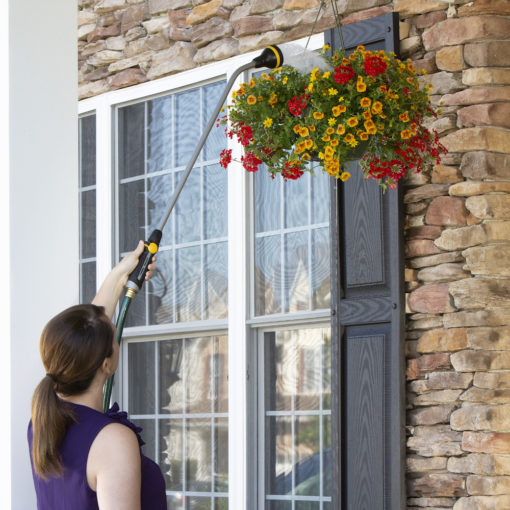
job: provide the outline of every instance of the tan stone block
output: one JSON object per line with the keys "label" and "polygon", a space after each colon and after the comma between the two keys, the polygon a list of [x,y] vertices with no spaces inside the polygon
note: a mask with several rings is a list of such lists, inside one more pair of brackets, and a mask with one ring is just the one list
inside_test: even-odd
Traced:
{"label": "tan stone block", "polygon": [[510,326],[501,326],[499,327],[485,327],[471,328],[467,329],[467,345],[469,349],[492,350],[510,350]]}
{"label": "tan stone block", "polygon": [[480,151],[478,152],[468,152],[463,155],[460,169],[462,173],[466,178],[477,179],[510,179],[510,156],[503,154],[491,153]]}
{"label": "tan stone block", "polygon": [[108,88],[106,83],[106,79],[100,79],[102,80],[92,81],[78,87],[78,99],[83,99],[94,96],[102,94],[108,91]]}
{"label": "tan stone block", "polygon": [[83,10],[79,10],[78,13],[77,21],[78,27],[89,24],[95,24],[98,17],[96,13],[89,11]]}
{"label": "tan stone block", "polygon": [[469,42],[481,40],[492,39],[506,38],[510,30],[510,20],[499,16],[472,16],[468,18],[450,18],[435,25],[431,28],[425,31],[423,35],[423,41],[426,51],[434,50],[445,46],[460,45]]}
{"label": "tan stone block", "polygon": [[476,387],[482,388],[493,389],[510,389],[510,372],[505,372],[489,373],[481,372],[475,374],[474,378],[473,383]]}
{"label": "tan stone block", "polygon": [[167,16],[163,16],[158,18],[153,18],[149,20],[142,23],[143,28],[144,27],[148,34],[154,34],[168,29],[170,25],[169,21]]}
{"label": "tan stone block", "polygon": [[191,31],[191,40],[195,47],[198,48],[205,46],[215,40],[228,37],[233,34],[233,27],[229,22],[219,17],[213,17],[202,23],[193,27]]}
{"label": "tan stone block", "polygon": [[487,235],[483,225],[474,225],[465,227],[446,229],[444,230],[439,238],[435,240],[435,244],[441,249],[451,251],[465,248],[486,242],[487,240]]}
{"label": "tan stone block", "polygon": [[478,14],[483,14],[510,15],[510,5],[508,0],[478,0],[474,2],[472,1],[462,6],[458,10],[458,16],[470,16]]}
{"label": "tan stone block", "polygon": [[141,26],[136,26],[126,32],[124,36],[127,42],[131,42],[140,38],[146,36],[146,32],[144,28]]}
{"label": "tan stone block", "polygon": [[409,296],[408,302],[412,311],[426,313],[436,313],[451,312],[453,309],[450,304],[448,289],[448,284],[444,283],[440,283],[438,284],[432,284],[424,285],[413,291]]}
{"label": "tan stone block", "polygon": [[468,432],[463,432],[462,441],[462,450],[467,451],[481,453],[487,453],[506,454],[510,453],[510,433],[500,433],[496,432],[490,433],[485,433],[466,431]]}
{"label": "tan stone block", "polygon": [[502,455],[493,455],[487,454],[473,453],[467,455],[464,457],[452,457],[448,459],[447,467],[448,471],[456,473],[471,473],[487,475],[503,475],[510,474],[510,456]]}
{"label": "tan stone block", "polygon": [[451,131],[457,127],[456,118],[456,114],[446,115],[442,114],[439,118],[435,119],[429,119],[423,124],[430,130],[435,130],[438,134],[442,135],[447,131]]}
{"label": "tan stone block", "polygon": [[496,326],[510,324],[510,309],[498,308],[493,310],[463,311],[443,315],[444,328],[457,327],[488,326]]}
{"label": "tan stone block", "polygon": [[436,165],[433,167],[431,179],[433,184],[443,184],[454,183],[462,181],[462,177],[458,168],[456,167],[444,165]]}
{"label": "tan stone block", "polygon": [[442,321],[441,317],[437,316],[425,316],[425,318],[415,319],[408,319],[407,327],[409,331],[427,330],[432,328],[436,328],[442,326]]}
{"label": "tan stone block", "polygon": [[129,58],[133,57],[148,50],[146,44],[148,39],[142,39],[138,38],[128,43],[124,51],[125,57]]}
{"label": "tan stone block", "polygon": [[140,65],[141,64],[150,61],[152,56],[155,52],[149,51],[137,55],[130,58],[123,59],[113,63],[107,69],[112,73]]}
{"label": "tan stone block", "polygon": [[250,14],[260,14],[272,11],[275,11],[281,8],[285,0],[253,0],[250,3]]}
{"label": "tan stone block", "polygon": [[472,214],[481,219],[510,219],[510,195],[484,195],[480,196],[473,196],[466,199],[466,207]]}
{"label": "tan stone block", "polygon": [[506,67],[510,65],[510,41],[493,41],[490,42],[466,44],[464,50],[464,58],[467,64],[472,67]]}
{"label": "tan stone block", "polygon": [[462,392],[462,390],[445,389],[445,390],[432,391],[419,395],[412,400],[412,404],[416,406],[425,405],[425,406],[443,404],[452,404],[456,403],[459,397]]}
{"label": "tan stone block", "polygon": [[411,25],[407,22],[400,22],[399,25],[399,35],[400,41],[409,37]]}
{"label": "tan stone block", "polygon": [[194,58],[195,63],[200,64],[212,61],[216,61],[228,58],[239,54],[239,41],[232,38],[231,38],[214,41],[205,47],[198,50]]}
{"label": "tan stone block", "polygon": [[435,57],[428,57],[421,59],[413,60],[412,63],[416,70],[420,73],[424,70],[426,74],[431,74],[436,72],[437,68],[436,64]]}
{"label": "tan stone block", "polygon": [[302,10],[311,9],[319,7],[320,3],[318,0],[284,0],[283,9],[288,11],[297,10]]}
{"label": "tan stone block", "polygon": [[166,12],[170,9],[174,8],[174,4],[173,0],[149,0],[149,10],[151,14],[155,14],[159,13]]}
{"label": "tan stone block", "polygon": [[466,196],[464,197],[481,195],[489,193],[502,192],[510,192],[510,182],[496,182],[465,181],[463,182],[452,185],[449,190],[450,195],[455,196]]}
{"label": "tan stone block", "polygon": [[168,32],[169,38],[173,41],[191,41],[191,32],[192,28],[191,27],[185,28],[178,28],[171,26],[170,27]]}
{"label": "tan stone block", "polygon": [[467,348],[467,336],[465,328],[454,328],[450,329],[437,329],[426,332],[419,340],[417,346],[417,351],[420,353],[443,352],[461,350]]}
{"label": "tan stone block", "polygon": [[438,226],[427,225],[425,226],[412,227],[406,230],[406,239],[410,240],[413,239],[435,239],[440,236],[441,232],[442,232],[442,228]]}
{"label": "tan stone block", "polygon": [[463,407],[454,411],[451,416],[450,421],[453,430],[493,431],[497,432],[510,430],[510,405],[479,405],[475,404]]}
{"label": "tan stone block", "polygon": [[483,68],[471,68],[463,70],[462,80],[464,84],[469,86],[490,85],[503,85],[510,84],[510,69],[481,67]]}
{"label": "tan stone block", "polygon": [[146,40],[146,44],[147,48],[154,51],[158,51],[166,49],[170,46],[170,42],[166,31],[150,36]]}
{"label": "tan stone block", "polygon": [[394,4],[394,11],[400,13],[402,17],[406,18],[410,16],[420,14],[424,14],[433,11],[440,11],[445,10],[445,4],[439,1],[427,0],[396,0]]}
{"label": "tan stone block", "polygon": [[470,277],[470,274],[465,271],[462,264],[449,263],[447,264],[443,264],[427,268],[420,270],[418,274],[418,280],[425,282],[433,282],[437,283],[454,281],[463,278]]}
{"label": "tan stone block", "polygon": [[232,22],[232,25],[234,29],[234,36],[237,37],[256,34],[263,32],[267,32],[273,30],[272,18],[268,16],[250,16],[243,18],[238,19]]}
{"label": "tan stone block", "polygon": [[299,24],[306,24],[313,23],[317,14],[316,11],[309,10],[307,11],[283,11],[275,14],[273,18],[273,28],[279,30],[284,30],[289,28],[294,27]]}
{"label": "tan stone block", "polygon": [[510,477],[501,476],[495,477],[491,477],[475,475],[471,475],[467,477],[466,486],[468,493],[472,495],[490,495],[492,496],[497,495],[510,494]]}
{"label": "tan stone block", "polygon": [[122,59],[123,55],[123,52],[119,51],[104,50],[99,52],[98,52],[91,56],[87,61],[89,64],[97,67],[112,63]]}
{"label": "tan stone block", "polygon": [[459,252],[455,251],[456,252],[444,253],[423,257],[414,258],[409,261],[409,265],[414,268],[428,267],[444,263],[457,262],[465,260],[464,259]]}
{"label": "tan stone block", "polygon": [[497,102],[499,103],[483,104],[479,104],[461,108],[458,112],[458,126],[462,127],[481,126],[486,125],[491,126],[510,127],[510,103]]}
{"label": "tan stone block", "polygon": [[440,22],[446,19],[447,16],[445,11],[437,11],[426,14],[418,15],[411,20],[416,28],[421,29],[428,28],[435,25]]}
{"label": "tan stone block", "polygon": [[466,267],[472,274],[488,276],[501,277],[510,276],[510,246],[492,245],[491,246],[477,247],[467,249],[462,253],[466,258]]}
{"label": "tan stone block", "polygon": [[510,400],[510,390],[496,390],[477,388],[474,387],[469,389],[460,396],[460,400],[471,403],[500,404],[507,404]]}
{"label": "tan stone block", "polygon": [[406,193],[404,197],[404,203],[411,203],[418,202],[424,199],[432,198],[447,194],[449,189],[449,185],[445,184],[427,184],[411,190]]}
{"label": "tan stone block", "polygon": [[461,445],[462,433],[450,430],[449,425],[438,425],[434,426],[416,426],[414,429],[414,436],[409,437],[407,444],[408,448],[419,455],[425,457],[431,457],[457,455],[462,454]]}
{"label": "tan stone block", "polygon": [[432,240],[424,239],[417,240],[412,240],[407,242],[405,246],[405,256],[409,258],[410,257],[422,256],[434,254],[441,253],[441,250],[436,246]]}
{"label": "tan stone block", "polygon": [[[421,202],[407,204],[405,205],[406,221],[410,221],[409,215],[413,216],[417,215],[421,215],[422,213],[426,211],[428,204],[426,201],[419,201]],[[407,225],[405,226],[411,227],[417,225]]]}
{"label": "tan stone block", "polygon": [[111,48],[107,48],[106,45],[106,41],[102,40],[101,40],[94,43],[88,44],[84,46],[81,52],[81,56],[86,57],[107,49],[113,49]]}
{"label": "tan stone block", "polygon": [[446,353],[435,353],[437,354],[423,355],[415,359],[408,360],[408,365],[406,373],[408,379],[411,380],[423,375],[428,372],[432,372],[439,369],[444,369],[451,368],[450,359],[450,354]]}
{"label": "tan stone block", "polygon": [[392,12],[393,12],[391,5],[385,5],[378,7],[373,7],[369,9],[365,9],[357,12],[354,12],[342,18],[342,25],[345,25],[361,21]]}
{"label": "tan stone block", "polygon": [[[121,32],[125,34],[134,28],[139,27],[142,22],[151,18],[147,2],[142,4],[134,5],[125,10],[122,15],[121,22]],[[166,21],[168,21],[167,17],[165,16]]]}
{"label": "tan stone block", "polygon": [[212,0],[205,3],[194,7],[189,15],[186,20],[187,25],[193,26],[197,24],[201,23],[212,17],[216,15],[218,11],[221,7],[222,1],[220,0]]}
{"label": "tan stone block", "polygon": [[473,379],[473,375],[468,373],[446,372],[432,372],[425,375],[425,379],[416,380],[411,382],[409,386],[411,391],[417,393],[422,393],[428,391],[444,389],[466,389],[471,383]]}
{"label": "tan stone block", "polygon": [[285,37],[285,32],[281,31],[271,31],[261,34],[247,36],[239,38],[239,49],[240,53],[245,53],[257,49],[264,48],[270,45],[279,43]]}
{"label": "tan stone block", "polygon": [[407,422],[411,425],[434,425],[442,423],[449,423],[449,419],[452,412],[455,408],[455,405],[433,405],[435,406],[425,408],[415,409],[408,413],[408,418]]}
{"label": "tan stone block", "polygon": [[124,50],[126,46],[126,42],[125,38],[121,36],[116,36],[118,37],[113,37],[106,39],[105,44],[106,49],[117,51],[122,51]]}
{"label": "tan stone block", "polygon": [[439,69],[446,71],[461,71],[465,66],[463,55],[463,46],[455,46],[447,47],[439,49],[436,53],[436,64]]}
{"label": "tan stone block", "polygon": [[406,464],[408,472],[417,472],[438,471],[445,470],[447,465],[447,459],[444,457],[422,457],[415,455],[411,455],[406,457]]}
{"label": "tan stone block", "polygon": [[484,351],[466,350],[451,354],[450,360],[452,365],[456,371],[463,372],[483,371],[494,370],[506,370],[510,369],[510,352],[500,351]]}
{"label": "tan stone block", "polygon": [[446,197],[443,196],[433,199],[427,211],[425,218],[426,223],[430,225],[458,226],[462,226],[466,224],[467,216],[468,212],[464,204],[464,200],[456,197]]}
{"label": "tan stone block", "polygon": [[454,506],[452,510],[502,510],[510,507],[510,496],[474,496],[470,497],[464,497],[459,499]]}
{"label": "tan stone block", "polygon": [[467,495],[465,478],[463,476],[449,473],[431,473],[409,480],[409,489],[412,495],[456,497]]}
{"label": "tan stone block", "polygon": [[419,77],[418,81],[424,85],[428,83],[433,89],[434,94],[448,94],[458,90],[464,88],[462,83],[461,76],[458,72],[456,74],[444,71],[442,71],[429,75]]}
{"label": "tan stone block", "polygon": [[403,39],[400,43],[400,52],[403,57],[407,57],[417,52],[421,48],[422,44],[421,38],[418,36],[413,36]]}
{"label": "tan stone block", "polygon": [[184,42],[176,42],[173,46],[166,50],[154,54],[152,58],[151,66],[147,74],[147,78],[151,80],[158,77],[193,68],[195,65],[193,59],[196,50],[191,44]]}
{"label": "tan stone block", "polygon": [[102,14],[114,11],[127,6],[125,0],[101,0],[95,3],[94,10],[97,14]]}
{"label": "tan stone block", "polygon": [[87,42],[92,43],[105,38],[117,36],[121,34],[120,26],[119,22],[112,25],[105,27],[99,27],[94,30],[87,35]]}
{"label": "tan stone block", "polygon": [[500,280],[480,278],[469,278],[449,283],[449,293],[453,296],[455,304],[457,308],[488,308],[510,307],[510,280]]}
{"label": "tan stone block", "polygon": [[138,68],[131,68],[120,72],[108,78],[107,83],[109,90],[115,90],[126,87],[132,86],[147,81],[146,75]]}
{"label": "tan stone block", "polygon": [[501,129],[489,127],[477,127],[475,128],[467,128],[459,130],[442,138],[441,141],[450,152],[466,152],[482,150],[504,153],[510,153],[510,132]]}
{"label": "tan stone block", "polygon": [[479,87],[469,88],[453,94],[447,94],[442,98],[442,102],[446,105],[467,105],[480,104],[492,102],[510,101],[510,86],[492,87]]}

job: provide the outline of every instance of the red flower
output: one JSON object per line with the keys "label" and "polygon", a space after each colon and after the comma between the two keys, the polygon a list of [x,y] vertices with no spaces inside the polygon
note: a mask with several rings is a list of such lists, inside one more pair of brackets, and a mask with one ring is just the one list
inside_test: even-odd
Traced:
{"label": "red flower", "polygon": [[246,155],[241,157],[241,161],[243,165],[244,168],[249,172],[256,172],[258,169],[258,167],[262,161],[255,156],[252,152],[247,152]]}
{"label": "red flower", "polygon": [[288,161],[284,163],[284,167],[282,170],[282,176],[286,179],[296,180],[297,179],[302,176],[304,172],[301,170],[299,165],[297,164],[292,164]]}
{"label": "red flower", "polygon": [[220,154],[220,166],[221,166],[226,169],[230,163],[232,159],[232,149],[223,149]]}
{"label": "red flower", "polygon": [[342,84],[349,82],[355,75],[354,70],[349,66],[339,66],[335,68],[333,78],[337,83]]}
{"label": "red flower", "polygon": [[309,95],[308,97],[304,92],[300,97],[295,96],[294,95],[292,99],[288,101],[288,105],[289,111],[293,116],[300,116],[303,112],[307,105]]}
{"label": "red flower", "polygon": [[367,75],[376,76],[385,72],[388,64],[378,57],[374,56],[370,56],[366,58],[364,64],[364,68]]}
{"label": "red flower", "polygon": [[238,129],[236,133],[239,141],[243,146],[247,146],[253,139],[253,131],[251,127],[244,124],[241,124]]}

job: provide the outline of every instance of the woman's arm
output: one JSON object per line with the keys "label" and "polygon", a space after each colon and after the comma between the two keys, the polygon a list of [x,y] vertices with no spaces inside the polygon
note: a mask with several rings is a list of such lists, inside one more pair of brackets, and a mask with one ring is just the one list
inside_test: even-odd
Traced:
{"label": "woman's arm", "polygon": [[[126,284],[130,273],[134,270],[138,263],[138,260],[144,249],[144,244],[141,240],[136,249],[124,257],[113,269],[107,276],[93,300],[92,304],[105,307],[105,313],[110,319],[114,316],[115,309],[121,293]],[[156,266],[152,262],[148,267],[149,270],[146,276],[146,280],[150,279]],[[153,262],[156,261],[155,257],[153,257]]]}
{"label": "woman's arm", "polygon": [[99,510],[141,510],[141,459],[138,441],[133,431],[121,423],[111,423],[103,428],[96,437],[90,448],[87,463],[87,480],[91,489],[96,491]]}

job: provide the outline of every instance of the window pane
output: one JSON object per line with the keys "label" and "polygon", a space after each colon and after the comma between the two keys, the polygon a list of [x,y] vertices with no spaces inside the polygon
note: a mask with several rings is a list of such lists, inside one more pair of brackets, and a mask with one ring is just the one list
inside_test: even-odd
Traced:
{"label": "window pane", "polygon": [[157,462],[156,450],[155,423],[153,420],[145,419],[133,419],[132,422],[139,427],[143,429],[141,433],[142,438],[145,443],[142,447],[142,451],[145,456]]}
{"label": "window pane", "polygon": [[280,196],[282,183],[275,179],[271,179],[269,173],[265,171],[265,167],[261,166],[259,171],[254,174],[254,206],[255,228],[255,233],[273,231],[279,229],[281,224],[281,201]]}
{"label": "window pane", "polygon": [[[175,210],[176,232],[176,243],[182,243],[196,241],[202,239],[201,230],[201,170],[195,167],[190,174],[176,204]],[[184,172],[179,172],[176,176],[177,180],[176,182],[180,182]]]}
{"label": "window pane", "polygon": [[201,257],[201,251],[199,247],[176,249],[176,312],[178,321],[196,321],[201,319],[201,269],[200,265]]}
{"label": "window pane", "polygon": [[156,324],[171,323],[175,321],[174,312],[175,308],[174,297],[174,250],[164,250],[158,251],[157,258],[157,268],[156,272],[149,282],[150,294],[150,324]]}
{"label": "window pane", "polygon": [[211,510],[211,498],[209,497],[205,498],[195,497],[189,497],[187,508],[190,510]]}
{"label": "window pane", "polygon": [[92,262],[85,262],[80,265],[81,300],[80,298],[80,303],[90,303],[94,297],[96,293],[96,261]]}
{"label": "window pane", "polygon": [[[173,182],[174,178],[173,174],[167,174],[162,176],[153,177],[147,180],[147,203],[148,213],[149,233],[159,227],[169,203],[173,197],[174,189]],[[161,243],[162,246],[171,245],[173,242],[173,231],[172,227],[173,223],[172,217],[166,224],[163,230],[163,235]],[[142,220],[141,216],[138,221]]]}
{"label": "window pane", "polygon": [[139,103],[118,109],[118,128],[119,132],[118,163],[119,177],[122,179],[139,175],[143,175],[144,171],[145,149],[145,103]]}
{"label": "window pane", "polygon": [[186,393],[186,401],[185,412],[190,413],[211,413],[211,343],[210,337],[189,339],[185,343],[184,370],[184,374]]}
{"label": "window pane", "polygon": [[323,223],[329,223],[329,177],[323,172],[317,172],[315,176],[311,178],[312,200],[312,206],[311,210],[312,214],[312,224]]}
{"label": "window pane", "polygon": [[[302,329],[279,330],[264,333],[263,351],[264,355],[265,433],[264,459],[267,503],[274,496],[288,496],[296,505],[314,505],[330,501],[331,487],[330,465],[331,447],[331,411],[325,404],[329,403],[330,389],[330,353],[330,328],[307,328]],[[314,500],[302,500],[308,496]]]}
{"label": "window pane", "polygon": [[171,168],[172,164],[172,136],[173,128],[172,124],[173,120],[172,97],[167,96],[148,101],[148,153],[147,168],[148,172],[160,171]]}
{"label": "window pane", "polygon": [[183,491],[183,463],[184,459],[183,452],[183,420],[174,419],[172,420],[160,420],[159,427],[160,434],[159,445],[160,452],[159,465],[165,478],[166,490],[171,491]]}
{"label": "window pane", "polygon": [[215,419],[214,424],[214,492],[228,492],[228,419]]}
{"label": "window pane", "polygon": [[130,414],[148,414],[154,412],[154,399],[155,395],[154,386],[154,376],[147,376],[155,373],[154,358],[154,342],[139,342],[137,343],[130,343],[128,347],[128,374],[129,394],[128,409]]}
{"label": "window pane", "polygon": [[288,501],[279,501],[275,500],[277,501],[266,501],[266,510],[292,510],[292,502]]}
{"label": "window pane", "polygon": [[[223,125],[217,126],[217,122],[215,121],[204,146],[204,159],[209,160],[218,158],[221,151],[226,145],[226,137],[225,128]],[[224,91],[226,83],[225,81],[221,81],[203,87],[204,105],[203,125],[202,130],[204,130],[206,125],[215,109],[221,96]],[[220,112],[220,117],[225,114]]]}
{"label": "window pane", "polygon": [[120,238],[120,249],[121,253],[132,251],[137,245],[140,239],[145,239],[145,196],[144,181],[140,180],[120,185],[119,196],[119,216]]}
{"label": "window pane", "polygon": [[300,179],[293,181],[285,181],[283,187],[284,187],[285,205],[285,228],[301,226],[305,225],[309,223],[308,212],[308,208],[307,206],[309,202],[308,198],[310,179],[311,178],[310,174],[305,174]]}
{"label": "window pane", "polygon": [[[198,420],[187,420],[186,431],[186,490],[192,492],[211,492],[211,477],[212,473],[211,464],[211,420],[196,419]],[[207,507],[210,508],[210,499]]]}
{"label": "window pane", "polygon": [[176,124],[177,128],[176,135],[176,166],[186,166],[189,162],[200,136],[200,123],[196,120],[200,118],[200,89],[193,89],[175,95],[176,113]]}
{"label": "window pane", "polygon": [[81,258],[91,258],[96,256],[96,191],[94,190],[81,192]]}
{"label": "window pane", "polygon": [[181,413],[183,409],[183,379],[184,367],[182,366],[183,346],[183,339],[171,340],[158,342],[159,352],[159,403],[160,413]]}
{"label": "window pane", "polygon": [[206,245],[205,250],[205,286],[206,298],[204,314],[204,318],[226,318],[228,310],[228,267],[227,260],[228,254],[227,242]]}
{"label": "window pane", "polygon": [[256,239],[255,246],[255,286],[256,300],[255,305],[256,315],[263,315],[281,312],[281,287],[282,283],[281,262],[281,240],[280,236],[268,236]]}
{"label": "window pane", "polygon": [[226,498],[215,498],[214,503],[214,510],[228,510],[228,499]]}
{"label": "window pane", "polygon": [[204,189],[205,193],[204,202],[204,235],[205,239],[212,239],[227,236],[228,219],[227,212],[227,171],[216,164],[215,166],[209,166],[204,168]]}
{"label": "window pane", "polygon": [[79,141],[80,157],[79,161],[80,165],[80,183],[81,187],[91,186],[96,184],[96,115],[89,115],[79,119]]}
{"label": "window pane", "polygon": [[330,301],[331,297],[330,286],[330,258],[329,235],[329,227],[317,228],[312,231],[312,309],[326,309],[330,308]]}
{"label": "window pane", "polygon": [[285,312],[291,312],[304,311],[309,309],[309,299],[310,295],[309,280],[308,257],[308,231],[290,233],[285,235],[285,277],[284,286],[286,293]]}
{"label": "window pane", "polygon": [[227,336],[217,336],[213,338],[214,347],[213,372],[213,386],[214,390],[213,399],[213,411],[219,413],[228,413],[228,340]]}

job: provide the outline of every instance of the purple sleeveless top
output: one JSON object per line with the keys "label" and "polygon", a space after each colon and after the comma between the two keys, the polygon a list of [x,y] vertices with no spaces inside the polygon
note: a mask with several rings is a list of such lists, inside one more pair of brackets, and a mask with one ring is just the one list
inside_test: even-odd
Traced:
{"label": "purple sleeveless top", "polygon": [[[96,493],[88,485],[86,473],[87,458],[93,441],[102,428],[111,423],[121,423],[129,427],[136,433],[141,447],[144,443],[139,434],[141,430],[128,420],[126,413],[118,411],[117,403],[105,414],[85,406],[73,404],[77,421],[70,425],[60,449],[61,457],[64,468],[62,475],[58,477],[53,477],[45,481],[38,477],[32,469],[37,499],[37,510],[99,510]],[[141,454],[141,510],[167,510],[164,480],[158,464]],[[32,464],[31,449],[33,434],[31,421],[28,428],[28,439]]]}

